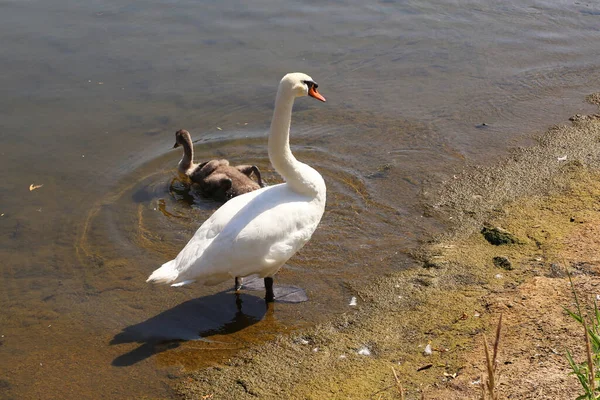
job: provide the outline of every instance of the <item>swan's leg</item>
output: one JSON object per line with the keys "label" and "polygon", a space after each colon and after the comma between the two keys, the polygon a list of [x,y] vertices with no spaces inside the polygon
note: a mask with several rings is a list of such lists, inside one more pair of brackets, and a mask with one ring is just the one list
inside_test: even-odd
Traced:
{"label": "swan's leg", "polygon": [[265,276],[264,281],[266,292],[265,298],[266,302],[272,302],[274,301],[273,282],[273,277],[266,277]]}
{"label": "swan's leg", "polygon": [[243,286],[243,278],[239,277],[235,277],[235,291],[237,292],[241,290]]}
{"label": "swan's leg", "polygon": [[242,312],[242,306],[243,302],[241,298],[239,293],[235,293],[236,299],[236,307],[238,312]]}

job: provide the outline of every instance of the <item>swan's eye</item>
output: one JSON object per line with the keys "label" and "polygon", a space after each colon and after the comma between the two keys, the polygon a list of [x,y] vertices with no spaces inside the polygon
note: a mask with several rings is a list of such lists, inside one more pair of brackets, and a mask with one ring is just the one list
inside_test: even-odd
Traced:
{"label": "swan's eye", "polygon": [[307,85],[308,89],[311,89],[309,88],[314,87],[316,89],[318,88],[318,84],[316,82],[312,81],[303,81],[303,83]]}

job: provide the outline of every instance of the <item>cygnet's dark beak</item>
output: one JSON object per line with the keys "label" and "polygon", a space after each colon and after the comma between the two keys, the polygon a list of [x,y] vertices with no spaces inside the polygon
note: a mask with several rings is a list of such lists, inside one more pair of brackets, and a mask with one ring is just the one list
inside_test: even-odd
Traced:
{"label": "cygnet's dark beak", "polygon": [[176,142],[173,147],[174,148],[178,148],[180,146],[179,143]]}

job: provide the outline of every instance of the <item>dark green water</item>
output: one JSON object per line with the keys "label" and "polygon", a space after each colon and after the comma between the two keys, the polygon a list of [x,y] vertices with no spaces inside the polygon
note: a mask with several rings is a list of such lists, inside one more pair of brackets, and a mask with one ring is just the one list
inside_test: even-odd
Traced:
{"label": "dark green water", "polygon": [[[582,97],[597,90],[600,76],[597,54],[599,6],[592,4],[562,1],[456,2],[431,1],[330,3],[310,2],[72,1],[0,1],[0,268],[0,398],[99,398],[170,397],[168,382],[184,368],[197,368],[229,358],[239,349],[347,311],[354,284],[407,265],[406,253],[438,225],[422,215],[418,200],[425,180],[448,180],[466,161],[479,162],[500,156],[511,146],[528,143],[528,135],[565,120],[573,113],[593,110]],[[302,286],[311,300],[301,304],[278,304],[267,312],[258,292],[244,292],[240,314],[229,284],[211,288],[193,286],[181,290],[145,285],[147,274],[175,255],[218,204],[198,199],[192,207],[170,191],[180,153],[171,149],[176,129],[187,128],[196,140],[196,159],[227,158],[233,163],[258,164],[269,183],[279,182],[266,156],[266,137],[277,83],[286,72],[305,71],[316,80],[328,103],[298,99],[292,124],[292,148],[298,158],[320,170],[328,186],[328,205],[322,223],[309,244],[277,275],[276,283]],[[213,340],[155,344],[157,335],[191,338],[197,335]],[[31,192],[30,184],[44,185]]]}

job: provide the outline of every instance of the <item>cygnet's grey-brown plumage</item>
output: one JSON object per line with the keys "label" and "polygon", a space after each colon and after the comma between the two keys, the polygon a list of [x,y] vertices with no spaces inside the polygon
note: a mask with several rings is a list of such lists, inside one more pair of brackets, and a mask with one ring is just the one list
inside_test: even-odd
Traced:
{"label": "cygnet's grey-brown plumage", "polygon": [[[176,141],[174,148],[182,146],[184,151],[183,156],[178,165],[178,170],[183,174],[189,177],[192,182],[198,184],[203,195],[219,201],[226,201],[238,195],[250,192],[263,187],[260,171],[255,165],[247,165],[231,166],[227,160],[213,160],[199,164],[193,163],[193,149],[191,136],[188,131],[183,129],[176,132]],[[250,178],[253,173],[256,177],[258,182]]]}

